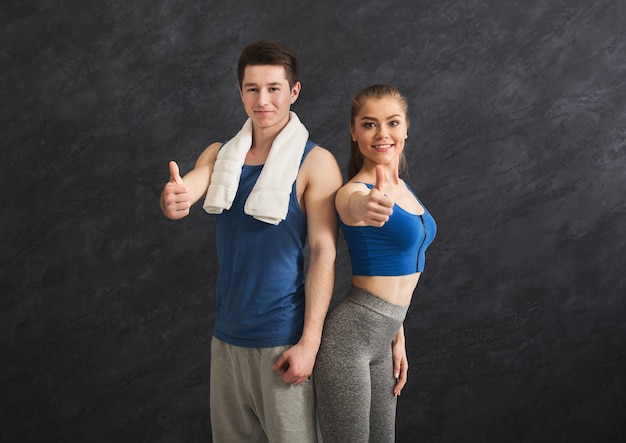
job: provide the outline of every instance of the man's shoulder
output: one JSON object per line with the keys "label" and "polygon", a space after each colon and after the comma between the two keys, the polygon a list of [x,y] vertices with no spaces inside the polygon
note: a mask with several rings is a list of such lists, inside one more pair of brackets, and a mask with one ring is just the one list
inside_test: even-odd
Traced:
{"label": "man's shoulder", "polygon": [[302,163],[302,167],[306,169],[323,166],[331,168],[339,167],[337,163],[336,159],[332,152],[325,148],[317,144],[313,144],[306,152],[306,156]]}
{"label": "man's shoulder", "polygon": [[204,149],[205,150],[201,153],[196,162],[196,166],[214,164],[220,147],[224,144],[221,142],[214,142]]}
{"label": "man's shoulder", "polygon": [[341,183],[342,177],[339,165],[333,153],[327,149],[319,145],[314,145],[302,163],[299,174],[305,179],[307,184],[317,186],[316,183],[324,187],[329,184],[338,183],[337,188]]}

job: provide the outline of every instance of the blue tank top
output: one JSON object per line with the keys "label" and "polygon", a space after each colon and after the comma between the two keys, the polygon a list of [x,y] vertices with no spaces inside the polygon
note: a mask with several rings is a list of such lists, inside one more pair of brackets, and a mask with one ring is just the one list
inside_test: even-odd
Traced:
{"label": "blue tank top", "polygon": [[[304,319],[304,259],[303,252],[307,235],[306,217],[298,202],[295,181],[292,187],[287,218],[277,225],[262,222],[244,213],[244,205],[264,165],[255,166],[243,165],[237,192],[231,208],[214,217],[214,223],[219,269],[216,285],[216,300],[217,308],[214,335],[218,339],[237,346],[248,347],[272,347],[296,343],[301,337]],[[302,161],[316,144],[309,141],[305,148]]]}
{"label": "blue tank top", "polygon": [[[417,197],[415,197],[425,210],[424,214],[416,215],[408,212],[394,203],[393,212],[389,219],[382,227],[364,226],[348,226],[339,220],[343,235],[346,241],[350,255],[353,275],[366,276],[394,276],[407,275],[423,271],[425,263],[425,251],[434,239],[436,232],[436,224],[434,219]],[[370,189],[374,188],[372,184],[365,184]],[[406,187],[415,195],[409,186]]]}

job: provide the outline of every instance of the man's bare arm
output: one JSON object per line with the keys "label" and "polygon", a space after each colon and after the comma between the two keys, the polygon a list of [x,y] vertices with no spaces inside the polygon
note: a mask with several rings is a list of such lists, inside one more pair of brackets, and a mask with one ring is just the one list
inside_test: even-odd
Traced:
{"label": "man's bare arm", "polygon": [[334,285],[334,274],[338,232],[338,225],[334,202],[336,192],[342,184],[342,176],[338,164],[330,152],[318,147],[310,152],[302,166],[306,179],[306,186],[302,200],[307,217],[310,254],[309,266],[305,282],[305,313],[303,334],[299,342],[284,352],[272,368],[281,370],[283,382],[297,384],[308,379],[312,373],[317,353],[319,349],[324,322],[332,296]]}
{"label": "man's bare arm", "polygon": [[170,180],[165,186],[160,197],[160,206],[163,213],[166,217],[176,220],[188,216],[190,207],[206,194],[217,155],[221,143],[215,143],[206,148],[196,161],[195,168],[183,177],[180,176],[178,165],[172,161],[169,166],[170,170]]}

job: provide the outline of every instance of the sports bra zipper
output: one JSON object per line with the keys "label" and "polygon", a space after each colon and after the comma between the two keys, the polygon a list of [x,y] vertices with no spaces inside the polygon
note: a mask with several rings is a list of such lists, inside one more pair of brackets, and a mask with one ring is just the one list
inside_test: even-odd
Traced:
{"label": "sports bra zipper", "polygon": [[423,226],[423,231],[424,233],[422,242],[419,248],[418,248],[416,264],[416,273],[419,268],[419,261],[421,250],[426,240],[426,227],[423,215],[419,215],[421,221]]}

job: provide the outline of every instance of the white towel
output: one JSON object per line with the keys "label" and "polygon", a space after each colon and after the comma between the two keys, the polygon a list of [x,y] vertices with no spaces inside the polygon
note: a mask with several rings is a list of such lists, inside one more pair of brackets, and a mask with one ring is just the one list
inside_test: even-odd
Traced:
{"label": "white towel", "polygon": [[221,147],[221,148],[216,158],[210,183],[208,188],[203,207],[206,212],[213,214],[219,214],[225,209],[230,209],[237,190],[242,167],[247,153],[251,146],[252,142],[252,123],[249,118],[237,135]]}
{"label": "white towel", "polygon": [[[297,175],[304,150],[309,135],[308,131],[293,111],[290,111],[290,121],[275,139],[259,177],[245,203],[244,212],[263,222],[278,225],[287,215],[291,190]],[[252,121],[248,119],[238,134],[221,148],[218,154],[203,207],[207,213],[218,214],[225,209],[230,209],[238,187],[242,168],[246,155],[252,144]]]}

